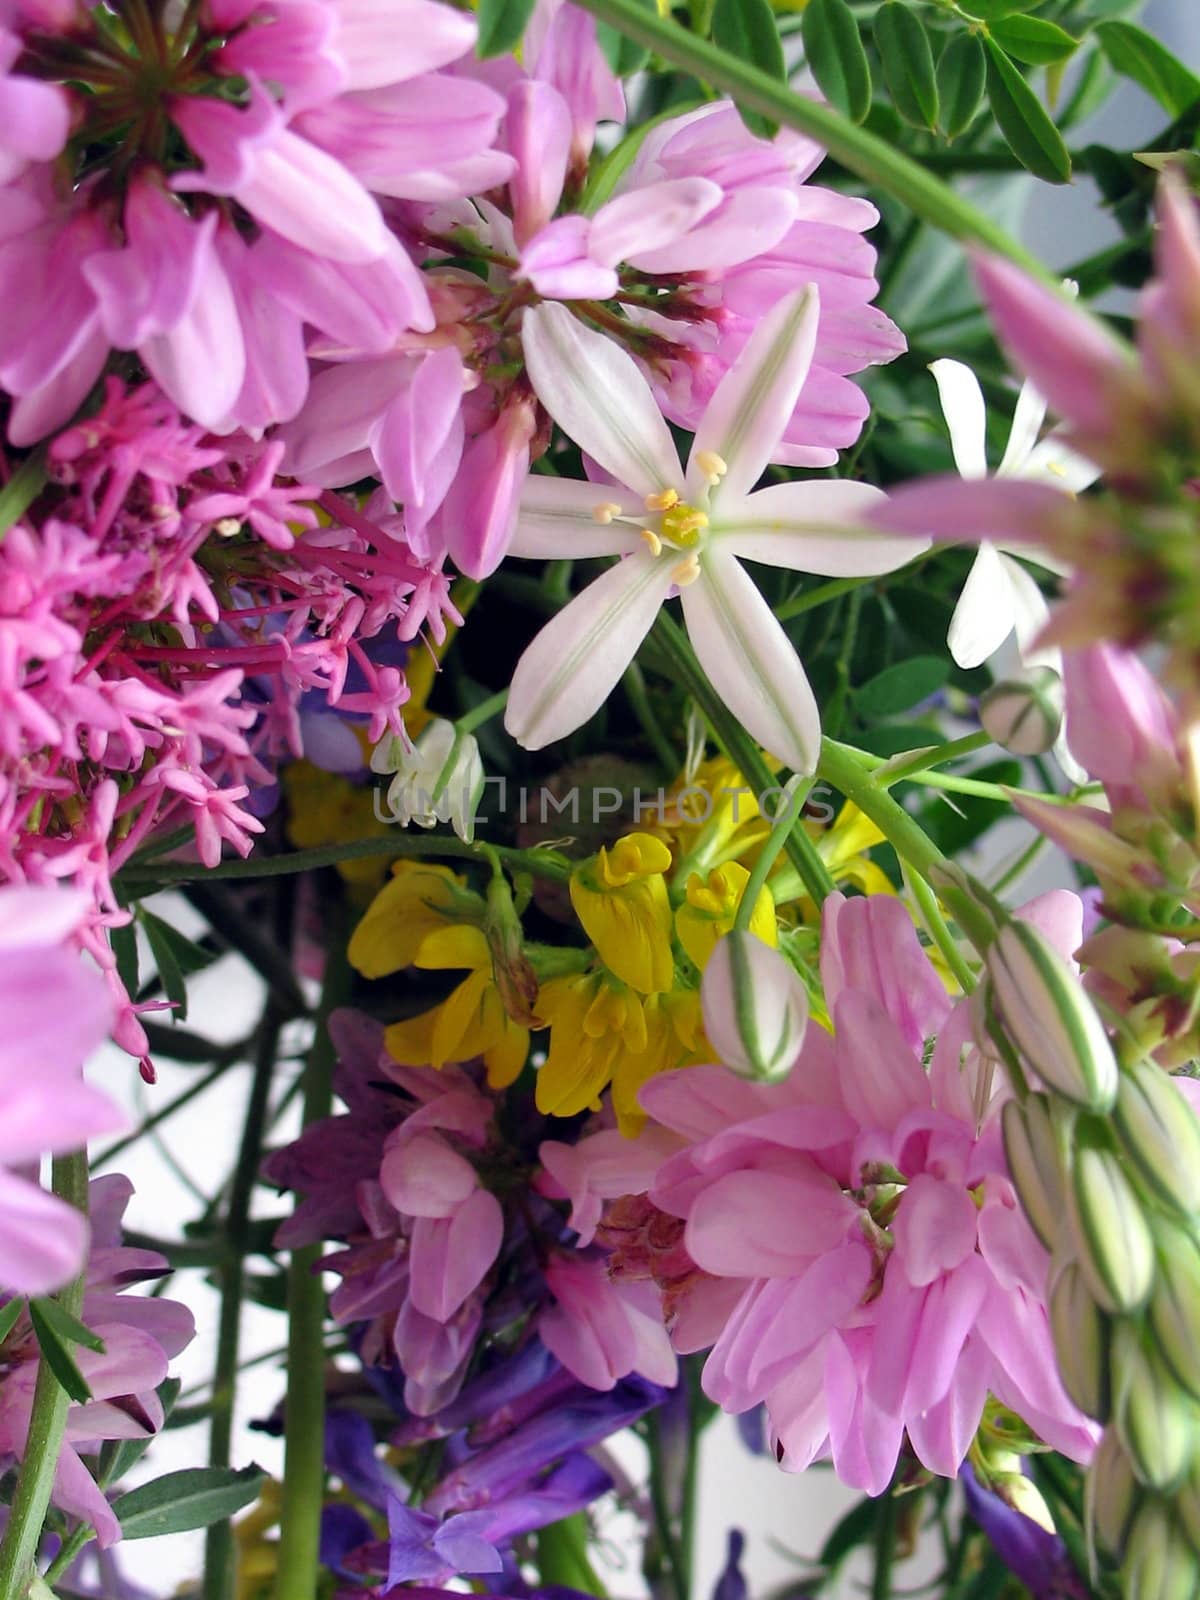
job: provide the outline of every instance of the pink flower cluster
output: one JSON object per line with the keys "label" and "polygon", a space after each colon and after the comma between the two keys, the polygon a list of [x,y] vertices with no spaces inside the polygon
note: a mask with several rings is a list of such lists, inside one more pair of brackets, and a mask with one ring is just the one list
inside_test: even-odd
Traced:
{"label": "pink flower cluster", "polygon": [[87,892],[95,910],[78,935],[109,977],[120,1008],[115,1037],[136,1056],[146,1054],[145,1036],[116,977],[104,930],[128,919],[113,894],[112,874],[164,829],[192,829],[201,860],[215,865],[226,842],[244,856],[263,824],[246,808],[253,787],[272,783],[275,759],[304,753],[299,711],[306,698],[365,719],[371,738],[398,731],[407,688],[401,667],[374,659],[375,645],[410,640],[425,626],[441,638],[446,614],[457,619],[439,566],[416,561],[401,540],[389,505],[360,511],[331,495],[324,526],[307,500],[316,490],[275,480],[281,445],[208,438],[151,384],[131,392],[110,378],[100,411],[49,442],[49,483],[0,547],[0,875],[15,883],[68,883]]}
{"label": "pink flower cluster", "polygon": [[[953,1477],[979,1425],[989,1393],[1018,1413],[1051,1445],[1078,1460],[1090,1457],[1097,1435],[1058,1381],[1044,1298],[1048,1258],[1019,1209],[1002,1147],[992,1065],[973,1044],[969,1000],[952,1005],[899,902],[884,897],[848,900],[839,895],[826,902],[821,975],[834,1029],[810,1026],[792,1073],[778,1085],[753,1084],[718,1066],[683,1068],[650,1081],[640,1098],[659,1129],[625,1146],[605,1131],[572,1146],[543,1144],[544,1165],[571,1199],[580,1241],[621,1238],[611,1271],[656,1283],[676,1350],[711,1350],[702,1375],[706,1393],[732,1413],[765,1403],[779,1459],[792,1471],[828,1454],[844,1482],[877,1494],[890,1482],[904,1434],[927,1469]],[[1080,942],[1079,900],[1056,891],[1023,912],[1067,952]]]}

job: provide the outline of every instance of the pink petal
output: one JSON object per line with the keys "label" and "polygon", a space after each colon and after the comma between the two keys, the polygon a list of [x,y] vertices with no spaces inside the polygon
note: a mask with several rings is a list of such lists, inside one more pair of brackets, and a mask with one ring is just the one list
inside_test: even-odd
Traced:
{"label": "pink petal", "polygon": [[423,1313],[445,1323],[454,1314],[491,1268],[503,1241],[503,1214],[496,1198],[485,1190],[476,1189],[451,1218],[417,1219],[412,1232],[410,1294],[414,1306]]}

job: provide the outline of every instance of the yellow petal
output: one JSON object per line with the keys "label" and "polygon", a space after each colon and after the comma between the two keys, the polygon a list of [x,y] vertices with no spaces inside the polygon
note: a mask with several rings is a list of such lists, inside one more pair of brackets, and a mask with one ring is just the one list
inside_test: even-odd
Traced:
{"label": "yellow petal", "polygon": [[481,929],[471,924],[459,923],[443,924],[424,935],[412,963],[425,970],[436,970],[460,968],[474,970],[486,968],[490,971],[491,959],[486,938]]}
{"label": "yellow petal", "polygon": [[413,964],[422,940],[430,933],[444,926],[462,889],[463,879],[445,867],[407,860],[396,862],[391,880],[377,894],[351,937],[347,954],[351,965],[369,979],[384,976]]}
{"label": "yellow petal", "polygon": [[439,1008],[436,1007],[415,1017],[392,1023],[384,1032],[384,1046],[388,1053],[397,1063],[407,1066],[430,1065],[433,1049],[433,1035]]}
{"label": "yellow petal", "polygon": [[671,946],[672,919],[665,881],[659,874],[611,891],[592,887],[584,874],[578,873],[571,878],[570,895],[576,914],[605,965],[619,978],[644,994],[670,988],[675,973]]}

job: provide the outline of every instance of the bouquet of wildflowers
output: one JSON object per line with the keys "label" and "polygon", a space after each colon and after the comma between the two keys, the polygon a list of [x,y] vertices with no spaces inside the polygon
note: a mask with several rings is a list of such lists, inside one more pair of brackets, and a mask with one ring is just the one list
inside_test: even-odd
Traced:
{"label": "bouquet of wildflowers", "polygon": [[[0,1600],[195,1594],[206,1600],[644,1600],[787,1600],[842,1594],[1196,1600],[1200,1573],[1200,80],[1123,0],[0,0]],[[1104,247],[1046,265],[1020,244],[1022,211],[1076,176],[1095,180]],[[1145,149],[1112,148],[1093,120],[1111,94],[1159,122]],[[149,1149],[186,1183],[186,1216],[124,1175]],[[787,1518],[728,1516],[722,1485],[739,1479]],[[276,1318],[274,1347],[251,1354],[250,1321]]]}

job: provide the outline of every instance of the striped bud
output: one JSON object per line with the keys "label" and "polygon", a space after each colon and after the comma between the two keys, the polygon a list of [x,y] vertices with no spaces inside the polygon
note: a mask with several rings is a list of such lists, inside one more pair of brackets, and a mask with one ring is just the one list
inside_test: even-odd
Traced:
{"label": "striped bud", "polygon": [[1068,1197],[1068,1215],[1075,1246],[1089,1289],[1101,1308],[1110,1312],[1133,1313],[1147,1300],[1154,1280],[1155,1260],[1153,1240],[1139,1197],[1125,1173],[1118,1155],[1082,1133],[1075,1151]]}
{"label": "striped bud", "polygon": [[1178,1521],[1196,1553],[1200,1555],[1200,1457],[1194,1457],[1186,1477],[1174,1494],[1173,1503]]}
{"label": "striped bud", "polygon": [[981,724],[996,744],[1018,756],[1034,756],[1048,751],[1058,737],[1063,719],[1063,688],[1061,676],[1051,668],[1042,666],[1030,670],[1021,677],[995,683],[981,695],[978,703]]}
{"label": "striped bud", "polygon": [[1071,967],[1038,930],[1016,920],[1001,928],[987,955],[987,967],[992,980],[998,1013],[1011,1039],[1046,1086],[1074,1102],[1100,1113],[1111,1109],[1119,1081],[1116,1061],[1099,1015]]}
{"label": "striped bud", "polygon": [[1168,1074],[1150,1061],[1140,1061],[1123,1071],[1112,1116],[1118,1134],[1143,1189],[1167,1207],[1187,1219],[1200,1212],[1200,1120]]}
{"label": "striped bud", "polygon": [[1048,1309],[1060,1376],[1069,1397],[1086,1414],[1103,1422],[1108,1420],[1111,1402],[1110,1368],[1111,1326],[1108,1318],[1097,1306],[1089,1290],[1082,1270],[1076,1262],[1069,1262],[1057,1276],[1050,1292]]}
{"label": "striped bud", "polygon": [[1139,1329],[1126,1322],[1117,1327],[1113,1348],[1113,1367],[1117,1375],[1116,1424],[1139,1481],[1153,1488],[1167,1492],[1182,1481],[1190,1463],[1194,1438],[1194,1409],[1190,1400],[1156,1356],[1142,1343]]}
{"label": "striped bud", "polygon": [[1174,1376],[1196,1399],[1200,1401],[1200,1249],[1192,1237],[1181,1230],[1161,1228],[1158,1235],[1159,1249],[1154,1287],[1149,1301],[1149,1322],[1159,1353]]}
{"label": "striped bud", "polygon": [[1117,1559],[1121,1557],[1135,1515],[1145,1496],[1115,1428],[1110,1426],[1103,1435],[1087,1476],[1085,1505],[1087,1529],[1094,1531],[1103,1546]]}
{"label": "striped bud", "polygon": [[1044,1246],[1049,1250],[1054,1250],[1062,1223],[1065,1203],[1062,1175],[1048,1096],[1036,1092],[1021,1102],[1007,1100],[1002,1109],[1002,1134],[1010,1176],[1028,1220]]}
{"label": "striped bud", "polygon": [[1121,1574],[1123,1592],[1134,1600],[1194,1600],[1200,1579],[1196,1556],[1169,1508],[1163,1502],[1147,1500],[1139,1509],[1129,1535],[1125,1559]]}
{"label": "striped bud", "polygon": [[804,1037],[808,1015],[808,1001],[803,982],[784,956],[749,932],[735,929],[718,941],[703,973],[701,999],[705,1030],[720,1060],[738,1074],[762,1081],[776,1081],[786,1076],[793,1066]]}

